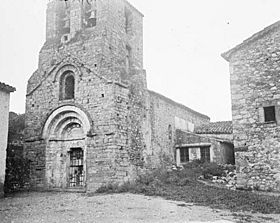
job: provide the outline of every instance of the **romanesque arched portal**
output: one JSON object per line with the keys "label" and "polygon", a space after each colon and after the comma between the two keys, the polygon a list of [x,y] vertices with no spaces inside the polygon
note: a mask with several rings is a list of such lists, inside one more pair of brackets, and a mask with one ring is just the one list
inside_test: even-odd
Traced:
{"label": "romanesque arched portal", "polygon": [[85,186],[86,154],[86,136],[91,127],[89,117],[80,108],[70,105],[66,105],[54,110],[47,119],[44,126],[42,134],[43,138],[46,142],[46,180],[48,188],[82,188]]}

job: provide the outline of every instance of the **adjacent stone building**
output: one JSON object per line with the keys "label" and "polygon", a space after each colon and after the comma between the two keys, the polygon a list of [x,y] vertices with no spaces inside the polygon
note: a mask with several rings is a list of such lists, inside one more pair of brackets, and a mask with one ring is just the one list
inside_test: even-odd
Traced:
{"label": "adjacent stone building", "polygon": [[224,121],[222,122],[213,122],[205,124],[195,127],[194,132],[189,132],[178,129],[176,131],[176,153],[177,151],[176,161],[177,167],[191,161],[196,160],[200,160],[204,162],[214,162],[220,164],[234,164],[235,161],[234,156],[234,151],[232,129],[232,121]]}
{"label": "adjacent stone building", "polygon": [[6,162],[6,154],[8,135],[8,129],[9,111],[10,93],[15,91],[15,88],[0,82],[0,196],[1,198],[4,194],[4,182],[5,178]]}
{"label": "adjacent stone building", "polygon": [[255,34],[244,42],[232,49],[222,55],[229,63],[230,72],[232,103],[233,133],[234,137],[235,153],[237,169],[238,187],[280,191],[280,62],[280,21]]}
{"label": "adjacent stone building", "polygon": [[38,68],[28,81],[26,101],[26,121],[24,154],[31,162],[31,184],[33,188],[94,191],[102,185],[109,183],[120,183],[135,179],[140,172],[162,165],[175,163],[175,131],[179,122],[190,131],[196,126],[211,121],[208,117],[173,101],[157,93],[147,90],[146,73],[143,67],[143,14],[125,0],[103,0],[83,1],[73,0],[67,1],[53,0],[48,3],[47,18],[46,41],[40,52]]}

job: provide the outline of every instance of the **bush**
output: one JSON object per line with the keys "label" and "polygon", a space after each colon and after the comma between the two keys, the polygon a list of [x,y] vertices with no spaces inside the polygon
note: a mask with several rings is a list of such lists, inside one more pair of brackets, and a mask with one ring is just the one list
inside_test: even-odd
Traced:
{"label": "bush", "polygon": [[96,193],[116,193],[119,186],[116,184],[109,183],[109,184],[102,185],[101,187],[97,189]]}
{"label": "bush", "polygon": [[112,183],[110,183],[103,185],[99,188],[97,189],[96,193],[117,193],[134,192],[139,192],[139,187],[137,190],[135,189],[136,185],[135,183],[126,182],[122,184]]}
{"label": "bush", "polygon": [[215,163],[204,163],[202,166],[202,175],[203,175],[205,179],[211,179],[213,175],[214,176],[218,176],[220,177],[225,175],[225,172],[223,167]]}
{"label": "bush", "polygon": [[205,185],[197,181],[197,176],[202,173],[206,175],[222,175],[226,168],[212,163],[199,164],[196,162],[185,165],[185,169],[178,171],[173,171],[169,172],[162,169],[155,170],[141,175],[135,183],[125,183],[122,185],[112,184],[104,185],[96,191],[99,193],[119,193],[128,192],[140,194],[144,194],[150,196],[160,196],[168,199],[209,206],[213,208],[224,209],[228,209],[232,211],[251,211],[265,213],[280,213],[280,199],[277,197],[258,195],[247,191],[236,191]]}
{"label": "bush", "polygon": [[29,160],[23,158],[15,157],[10,157],[12,158],[7,158],[6,167],[6,172],[4,189],[5,193],[10,193],[29,189],[29,182],[30,164]]}

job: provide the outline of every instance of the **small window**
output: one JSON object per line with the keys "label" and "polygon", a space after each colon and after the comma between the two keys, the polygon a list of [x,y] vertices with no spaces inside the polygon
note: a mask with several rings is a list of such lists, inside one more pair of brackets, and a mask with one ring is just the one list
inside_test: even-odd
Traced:
{"label": "small window", "polygon": [[89,3],[86,4],[85,12],[85,16],[84,21],[86,28],[88,28],[95,27],[97,22],[97,13],[96,0],[92,1],[89,5]]}
{"label": "small window", "polygon": [[183,163],[189,162],[189,148],[181,148],[180,151],[180,162]]}
{"label": "small window", "polygon": [[130,46],[126,46],[126,53],[125,64],[125,68],[128,75],[130,70],[131,64],[131,50]]}
{"label": "small window", "polygon": [[73,99],[75,95],[75,82],[74,73],[70,71],[67,71],[69,72],[65,72],[61,77],[60,82],[60,100],[66,100]]}
{"label": "small window", "polygon": [[172,140],[172,127],[170,124],[168,127],[168,139],[171,140]]}
{"label": "small window", "polygon": [[133,19],[132,12],[127,8],[125,8],[125,31],[128,35],[129,34],[132,32],[132,27]]}
{"label": "small window", "polygon": [[60,33],[63,35],[65,34],[69,34],[70,32],[70,8],[69,4],[66,4],[66,10],[59,14],[59,16],[58,21]]}
{"label": "small window", "polygon": [[264,121],[267,122],[274,122],[276,121],[275,110],[275,106],[271,106],[267,107],[264,107]]}
{"label": "small window", "polygon": [[204,162],[210,162],[210,147],[201,147],[200,149],[201,157],[201,161]]}
{"label": "small window", "polygon": [[74,97],[74,88],[75,84],[74,81],[75,81],[73,76],[71,75],[69,76],[67,76],[65,80],[65,99],[73,99]]}

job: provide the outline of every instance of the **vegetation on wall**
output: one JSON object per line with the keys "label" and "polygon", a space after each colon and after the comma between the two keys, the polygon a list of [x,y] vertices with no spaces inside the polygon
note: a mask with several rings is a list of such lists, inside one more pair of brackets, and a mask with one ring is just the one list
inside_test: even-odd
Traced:
{"label": "vegetation on wall", "polygon": [[29,161],[23,157],[23,134],[25,126],[25,114],[17,114],[13,112],[9,112],[9,121],[8,144],[7,149],[6,168],[6,172],[4,189],[5,193],[9,193],[24,190],[29,188]]}
{"label": "vegetation on wall", "polygon": [[8,144],[14,143],[17,142],[21,142],[23,138],[23,133],[25,126],[25,114],[17,114],[13,112],[10,112],[9,115],[9,123],[8,140]]}

